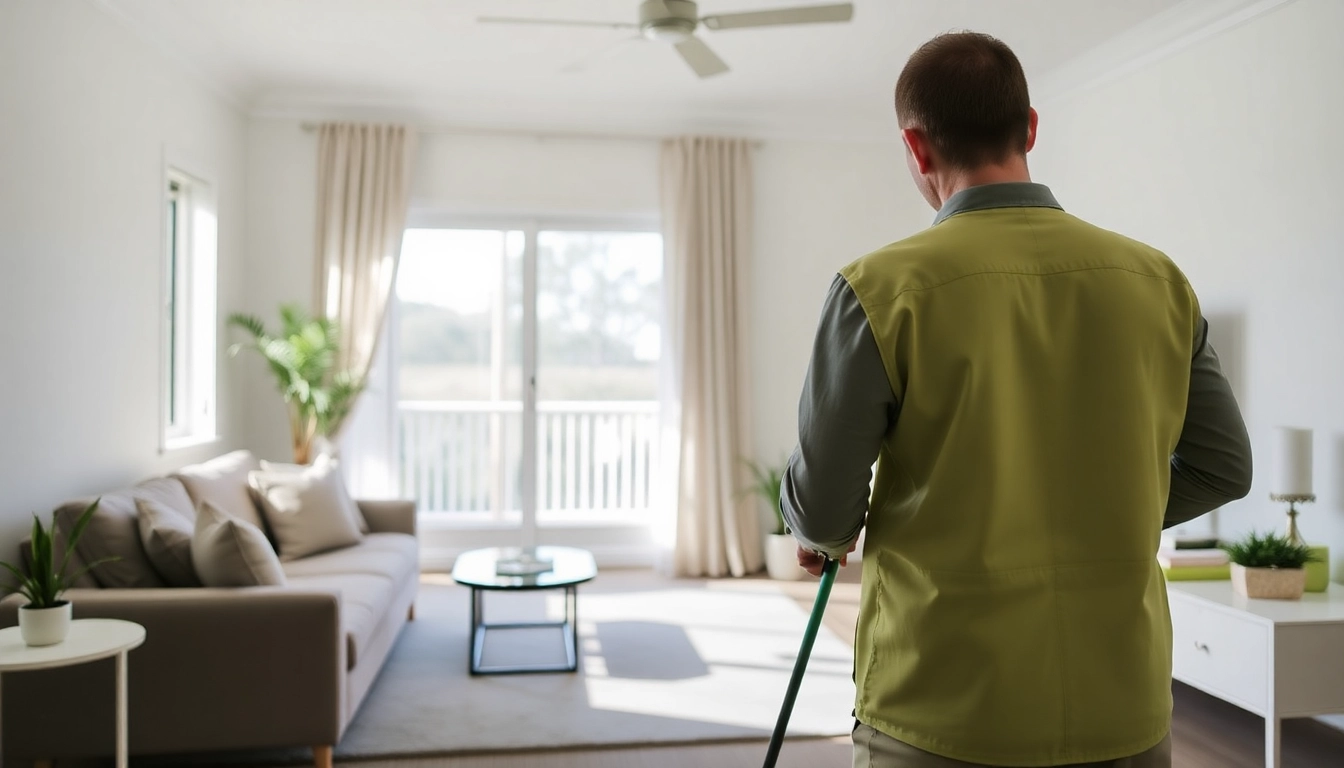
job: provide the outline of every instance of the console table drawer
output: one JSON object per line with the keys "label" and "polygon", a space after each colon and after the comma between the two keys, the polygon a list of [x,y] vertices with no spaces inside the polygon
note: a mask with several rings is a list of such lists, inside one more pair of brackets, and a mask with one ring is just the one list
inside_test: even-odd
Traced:
{"label": "console table drawer", "polygon": [[1202,607],[1189,600],[1175,599],[1170,602],[1173,630],[1173,673],[1176,678],[1215,693],[1248,709],[1263,713],[1268,706],[1269,652],[1269,628],[1260,623]]}

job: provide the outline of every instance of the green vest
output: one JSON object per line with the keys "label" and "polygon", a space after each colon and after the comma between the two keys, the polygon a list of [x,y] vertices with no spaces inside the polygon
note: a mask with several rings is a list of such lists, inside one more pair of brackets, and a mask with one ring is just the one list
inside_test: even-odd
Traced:
{"label": "green vest", "polygon": [[1040,766],[1115,759],[1143,752],[1163,739],[1171,727],[1171,630],[1164,580],[1155,559],[1170,482],[1170,459],[1182,430],[1200,309],[1186,278],[1164,254],[1051,207],[1006,207],[959,212],[925,231],[859,259],[841,272],[866,312],[901,412],[882,444],[867,525],[860,620],[856,638],[857,718],[922,750],[965,761],[1007,766]]}

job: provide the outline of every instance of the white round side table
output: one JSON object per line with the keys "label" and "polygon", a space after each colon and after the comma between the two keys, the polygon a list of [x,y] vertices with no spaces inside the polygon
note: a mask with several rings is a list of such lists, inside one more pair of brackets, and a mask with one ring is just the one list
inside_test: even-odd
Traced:
{"label": "white round side table", "polygon": [[5,672],[45,669],[75,665],[116,656],[116,768],[128,768],[127,729],[127,653],[142,644],[146,636],[145,628],[137,623],[114,619],[79,619],[71,622],[69,634],[63,642],[51,646],[30,647],[25,644],[17,626],[0,630],[0,680]]}

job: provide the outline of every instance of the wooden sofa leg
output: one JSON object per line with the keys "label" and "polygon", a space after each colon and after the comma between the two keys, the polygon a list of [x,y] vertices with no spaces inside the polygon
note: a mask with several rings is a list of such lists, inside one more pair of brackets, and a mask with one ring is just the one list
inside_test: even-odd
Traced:
{"label": "wooden sofa leg", "polygon": [[314,768],[333,768],[333,746],[313,746]]}
{"label": "wooden sofa leg", "polygon": [[415,604],[413,603],[409,606],[408,613],[408,621],[414,621],[416,615],[415,608]]}

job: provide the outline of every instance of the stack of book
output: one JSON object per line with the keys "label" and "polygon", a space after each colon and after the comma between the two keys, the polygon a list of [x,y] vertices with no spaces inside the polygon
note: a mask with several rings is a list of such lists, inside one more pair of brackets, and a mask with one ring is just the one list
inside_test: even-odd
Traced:
{"label": "stack of book", "polygon": [[1230,580],[1230,563],[1227,553],[1218,546],[1217,538],[1179,538],[1163,536],[1158,554],[1158,560],[1168,581],[1195,580]]}

